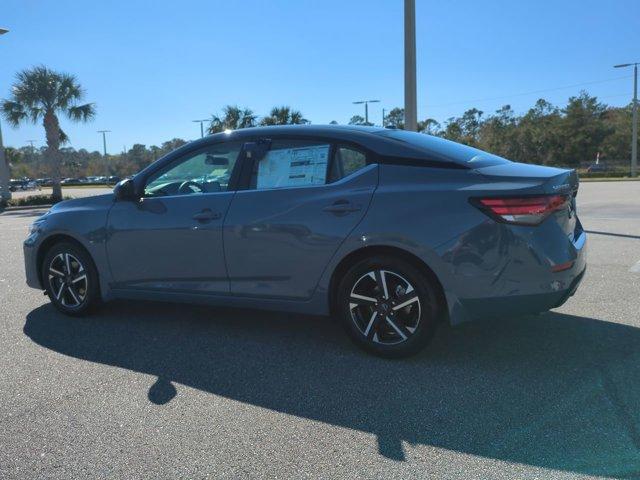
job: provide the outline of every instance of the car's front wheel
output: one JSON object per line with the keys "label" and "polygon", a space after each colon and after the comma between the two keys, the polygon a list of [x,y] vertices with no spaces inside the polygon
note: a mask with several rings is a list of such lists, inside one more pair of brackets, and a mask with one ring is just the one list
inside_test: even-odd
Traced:
{"label": "car's front wheel", "polygon": [[347,332],[353,341],[366,350],[377,355],[395,358],[408,356],[416,353],[427,345],[435,329],[440,309],[435,287],[429,278],[408,262],[400,258],[380,255],[362,260],[353,265],[345,274],[338,287],[337,303],[342,321]]}
{"label": "car's front wheel", "polygon": [[70,242],[61,242],[53,246],[46,254],[42,266],[42,277],[45,290],[53,305],[64,314],[79,316],[87,313],[99,304],[100,298],[97,273],[90,257],[83,249]]}

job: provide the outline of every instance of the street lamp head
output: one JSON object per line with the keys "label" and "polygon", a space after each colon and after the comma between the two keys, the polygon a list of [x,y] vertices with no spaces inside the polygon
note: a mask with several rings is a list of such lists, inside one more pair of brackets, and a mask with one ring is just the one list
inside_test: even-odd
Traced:
{"label": "street lamp head", "polygon": [[0,26],[0,35],[2,35],[8,33],[9,31],[8,29],[2,28]]}
{"label": "street lamp head", "polygon": [[364,101],[355,101],[351,103],[355,104],[363,104],[367,102]]}
{"label": "street lamp head", "polygon": [[369,100],[366,102],[371,103],[378,103],[381,101],[379,100]]}
{"label": "street lamp head", "polygon": [[622,68],[630,66],[637,65],[637,63],[625,63],[627,64],[622,64],[614,65],[613,68]]}

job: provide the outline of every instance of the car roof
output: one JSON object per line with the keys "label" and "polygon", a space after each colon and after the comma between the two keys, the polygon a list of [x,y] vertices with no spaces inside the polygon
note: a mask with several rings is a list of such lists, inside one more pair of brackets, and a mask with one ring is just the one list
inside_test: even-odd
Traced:
{"label": "car roof", "polygon": [[258,137],[313,137],[324,138],[337,141],[353,142],[363,146],[376,153],[381,155],[415,157],[425,153],[409,144],[403,143],[384,136],[383,133],[390,130],[386,128],[370,126],[342,125],[307,125],[287,125],[252,127],[212,134],[191,142],[180,149],[187,148],[196,148],[223,141],[245,141]]}

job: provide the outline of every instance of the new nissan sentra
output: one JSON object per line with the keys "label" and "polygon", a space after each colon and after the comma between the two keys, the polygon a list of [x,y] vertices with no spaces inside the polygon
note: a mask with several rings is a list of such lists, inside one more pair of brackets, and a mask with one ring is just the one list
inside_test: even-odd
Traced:
{"label": "new nissan sentra", "polygon": [[537,313],[562,305],[575,291],[585,271],[585,233],[575,211],[578,180],[575,171],[512,162],[498,156],[432,136],[392,129],[308,125],[254,128],[212,135],[181,147],[116,186],[112,194],[61,202],[34,223],[24,244],[27,284],[45,291],[56,308],[69,315],[84,315],[102,302],[117,298],[207,303],[337,316],[355,343],[373,353],[390,357],[406,356],[424,348],[441,319],[453,324],[484,317]]}

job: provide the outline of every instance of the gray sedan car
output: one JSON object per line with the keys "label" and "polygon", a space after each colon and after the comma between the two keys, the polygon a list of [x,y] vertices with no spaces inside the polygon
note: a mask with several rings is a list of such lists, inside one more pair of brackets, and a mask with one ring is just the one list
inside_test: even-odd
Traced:
{"label": "gray sedan car", "polygon": [[369,127],[287,126],[248,129],[212,135],[181,147],[116,186],[113,194],[61,202],[34,223],[24,244],[27,284],[47,292],[54,306],[70,315],[85,314],[102,302],[117,298],[206,303],[338,316],[355,343],[375,354],[392,357],[411,355],[426,345],[440,320],[454,324],[488,316],[520,315],[545,311],[563,304],[575,291],[585,271],[585,233],[576,215],[577,175],[571,170],[516,163],[488,153],[425,134]]}

